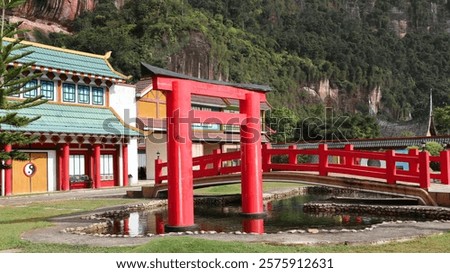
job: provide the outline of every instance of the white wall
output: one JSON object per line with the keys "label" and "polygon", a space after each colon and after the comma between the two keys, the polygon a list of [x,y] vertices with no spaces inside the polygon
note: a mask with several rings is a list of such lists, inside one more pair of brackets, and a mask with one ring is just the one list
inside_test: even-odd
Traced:
{"label": "white wall", "polygon": [[110,89],[110,107],[114,109],[114,110],[121,118],[125,123],[132,126],[136,126],[137,109],[136,104],[135,86],[126,84],[114,84]]}
{"label": "white wall", "polygon": [[[137,108],[135,90],[135,86],[126,84],[114,84],[110,89],[109,104],[112,109],[116,112],[125,123],[129,125],[134,127],[136,126]],[[132,174],[132,178],[128,181],[130,185],[136,185],[138,180],[138,156],[137,154],[138,150],[137,139],[131,139],[128,145],[128,174]],[[123,170],[122,165],[122,153],[120,156],[120,169]],[[119,180],[121,185],[123,185],[123,177],[121,176]]]}
{"label": "white wall", "polygon": [[138,179],[138,148],[137,139],[131,139],[129,144],[128,145],[128,174],[131,174],[132,176],[133,177],[129,179],[129,185],[137,185]]}

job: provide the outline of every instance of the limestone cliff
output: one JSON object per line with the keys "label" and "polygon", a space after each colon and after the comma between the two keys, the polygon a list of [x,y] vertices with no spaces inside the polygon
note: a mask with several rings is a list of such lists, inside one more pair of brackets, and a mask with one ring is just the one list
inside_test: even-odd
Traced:
{"label": "limestone cliff", "polygon": [[71,0],[67,1],[57,0],[43,0],[45,1],[28,0],[25,5],[21,6],[21,7],[13,13],[16,15],[29,19],[33,19],[37,18],[60,23],[63,24],[75,20],[77,16],[86,11],[92,11],[95,7],[97,0]]}

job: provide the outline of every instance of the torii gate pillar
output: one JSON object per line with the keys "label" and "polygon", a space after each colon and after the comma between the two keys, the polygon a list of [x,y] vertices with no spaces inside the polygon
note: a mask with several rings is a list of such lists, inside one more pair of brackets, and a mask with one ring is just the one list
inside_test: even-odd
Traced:
{"label": "torii gate pillar", "polygon": [[174,81],[172,84],[172,91],[166,92],[167,100],[167,135],[168,141],[167,145],[168,167],[168,208],[169,212],[168,219],[168,223],[165,227],[166,231],[184,231],[198,229],[194,222],[193,192],[192,155],[192,141],[190,137],[191,125],[189,115],[191,108],[191,94],[189,88],[183,88],[182,82]]}
{"label": "torii gate pillar", "polygon": [[259,94],[255,92],[246,93],[245,100],[240,100],[240,113],[246,115],[244,122],[241,126],[240,137],[241,135],[241,182],[242,214],[253,217],[259,217],[265,215],[263,207],[262,171],[261,140],[260,98]]}

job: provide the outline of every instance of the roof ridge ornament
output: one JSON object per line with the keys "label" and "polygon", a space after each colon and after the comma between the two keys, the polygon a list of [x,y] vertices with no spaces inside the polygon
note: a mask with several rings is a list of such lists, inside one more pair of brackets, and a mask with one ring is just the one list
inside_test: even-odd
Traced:
{"label": "roof ridge ornament", "polygon": [[105,60],[107,60],[111,57],[112,51],[107,51],[109,52],[106,52],[104,56]]}

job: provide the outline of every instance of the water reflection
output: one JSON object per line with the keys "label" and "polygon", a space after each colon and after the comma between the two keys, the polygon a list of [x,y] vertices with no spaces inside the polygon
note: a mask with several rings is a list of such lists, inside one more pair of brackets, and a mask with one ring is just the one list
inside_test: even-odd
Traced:
{"label": "water reflection", "polygon": [[[294,229],[320,228],[327,229],[358,228],[363,228],[369,225],[381,222],[386,219],[377,216],[344,214],[336,215],[325,214],[315,215],[308,214],[303,212],[303,204],[310,201],[323,199],[327,197],[321,196],[305,195],[277,201],[268,202],[265,206],[266,217],[262,219],[251,219],[242,217],[240,213],[242,209],[238,206],[197,206],[195,209],[195,223],[199,226],[199,230],[222,232],[229,232],[240,231],[248,233],[274,233]],[[132,236],[151,234],[164,234],[164,227],[167,222],[167,210],[163,209],[158,211],[143,211],[130,213],[128,218],[114,220],[110,230],[105,233],[129,235]]]}
{"label": "water reflection", "polygon": [[247,233],[255,233],[260,234],[264,233],[264,219],[243,219],[242,222],[242,230]]}

